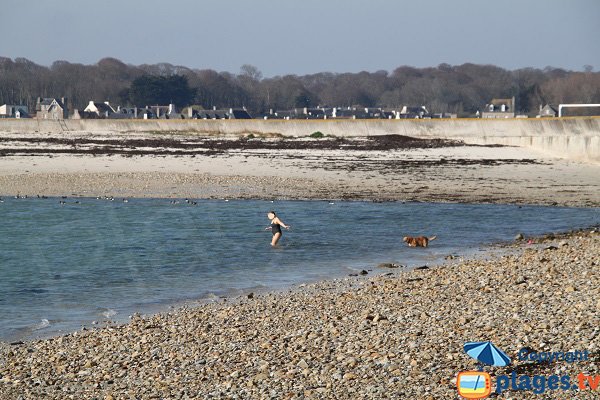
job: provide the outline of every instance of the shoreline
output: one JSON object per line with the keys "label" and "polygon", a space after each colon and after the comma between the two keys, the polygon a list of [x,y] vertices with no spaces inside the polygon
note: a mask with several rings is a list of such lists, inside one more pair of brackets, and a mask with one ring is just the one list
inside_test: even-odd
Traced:
{"label": "shoreline", "polygon": [[[360,201],[329,202],[307,201],[261,202],[242,200],[226,202],[222,200],[197,201],[189,204],[161,199],[129,199],[125,205],[120,199],[69,198],[23,199],[6,198],[0,208],[6,212],[6,227],[20,225],[22,212],[30,214],[29,221],[35,221],[38,215],[56,214],[55,224],[48,226],[44,223],[22,224],[16,240],[4,242],[22,262],[8,259],[4,269],[7,279],[2,287],[7,325],[0,328],[0,339],[7,341],[27,340],[58,335],[84,327],[104,326],[107,321],[124,322],[134,313],[158,313],[180,304],[199,299],[230,298],[248,289],[264,288],[268,291],[323,279],[340,278],[366,270],[370,273],[378,263],[402,264],[409,268],[442,263],[445,258],[482,254],[490,246],[498,246],[496,240],[511,241],[518,232],[531,236],[583,227],[598,220],[598,209],[573,209],[558,207],[503,205],[452,205],[445,203],[389,203],[383,204]],[[185,216],[186,221],[200,221],[226,207],[228,215],[245,215],[251,210],[267,210],[273,208],[294,216],[306,226],[313,226],[310,214],[326,217],[332,213],[342,219],[343,227],[321,232],[336,242],[326,253],[319,243],[314,249],[311,229],[299,230],[281,250],[290,248],[285,261],[272,262],[280,252],[272,252],[260,231],[255,238],[236,228],[225,236],[234,238],[233,243],[250,243],[244,250],[228,256],[228,262],[219,262],[218,249],[197,253],[205,239],[193,243],[189,239],[205,228],[205,224],[175,222],[178,235],[166,234],[184,243],[185,261],[171,257],[164,264],[162,252],[146,249],[147,230],[141,229],[133,241],[117,227],[147,218],[145,226],[153,226],[152,231],[171,224],[171,220],[159,222],[153,217],[164,214]],[[45,243],[53,237],[62,239],[55,245],[73,247],[68,243],[89,243],[95,248],[103,249],[115,242],[122,248],[129,249],[115,258],[108,252],[87,252],[74,261],[70,255],[45,250]],[[440,237],[431,248],[423,251],[407,247],[401,240],[404,234],[418,230],[423,226]],[[365,214],[386,222],[398,217],[397,223],[380,228],[377,223],[365,225],[361,235],[365,239],[355,243],[363,249],[354,253],[347,241],[358,235],[352,230],[344,231],[345,223],[353,227],[355,218],[362,220]],[[426,215],[453,215],[453,221],[469,220],[473,214],[480,216],[469,224],[483,227],[467,230],[473,234],[457,231],[454,224],[437,223]],[[81,227],[96,227],[95,232],[104,232],[107,242],[93,234],[71,235],[70,230],[59,229],[60,221],[76,219]],[[62,304],[73,289],[78,302],[87,306],[59,310],[44,304]],[[92,267],[91,281],[68,278],[79,271],[79,262]],[[16,303],[35,301],[38,306],[17,315],[10,299]],[[201,279],[205,271],[228,271],[228,278]],[[36,289],[47,302],[40,302],[38,296],[14,291],[13,286]],[[372,242],[380,251],[362,243],[384,232],[387,244]],[[45,235],[25,248],[19,245],[38,231]],[[174,278],[167,283],[159,283],[164,275],[163,265],[171,265],[164,279]],[[207,240],[221,235],[217,232],[201,236]],[[145,290],[145,281],[152,282],[153,290]],[[191,268],[198,274],[180,275]],[[39,274],[48,279],[25,279]],[[82,285],[90,288],[90,296],[81,290]],[[36,258],[29,249],[36,249],[41,256]],[[117,286],[105,285],[104,281],[118,282]],[[339,252],[339,246],[345,246],[349,251]],[[5,233],[9,239],[13,232],[9,228]],[[232,216],[228,221],[238,221],[238,216]],[[382,213],[390,218],[375,217]],[[253,253],[253,248],[259,248],[259,254]],[[138,293],[133,298],[126,293]],[[192,254],[207,256],[200,259]],[[99,280],[93,277],[107,275]]]}
{"label": "shoreline", "polygon": [[396,135],[369,138],[281,139],[214,138],[185,135],[137,135],[132,138],[91,135],[80,138],[38,135],[26,138],[5,134],[0,145],[0,184],[0,196],[97,196],[217,199],[277,199],[409,201],[472,203],[492,203],[600,207],[600,165],[585,163],[552,157],[524,148],[492,145],[484,146],[469,145],[455,140],[417,139]]}
{"label": "shoreline", "polygon": [[[407,271],[373,269],[378,275],[321,281],[295,288],[246,296],[200,305],[185,305],[173,311],[145,317],[136,316],[127,324],[78,332],[14,346],[0,345],[0,393],[8,399],[21,395],[49,398],[114,396],[170,397],[199,395],[261,397],[275,389],[280,398],[299,396],[350,397],[394,395],[417,398],[446,398],[457,395],[453,380],[459,371],[474,368],[472,360],[462,352],[462,342],[474,340],[492,340],[514,359],[518,349],[526,345],[539,350],[560,351],[589,349],[598,358],[600,340],[594,330],[598,325],[600,285],[593,279],[600,267],[600,235],[596,229],[549,235],[533,239],[537,247],[526,246],[524,242],[489,245],[483,258],[452,260],[440,267]],[[574,365],[560,365],[562,373],[598,373],[598,362]],[[533,366],[517,362],[517,368],[533,367],[536,373],[553,374],[551,366]],[[577,392],[579,398],[592,398],[593,393]],[[502,251],[496,255],[490,249],[499,247]],[[458,306],[466,301],[471,307]],[[508,391],[502,397],[516,395]],[[155,375],[155,383],[147,380]]]}
{"label": "shoreline", "polygon": [[[47,340],[71,334],[80,330],[87,331],[93,331],[102,328],[123,326],[128,323],[132,315],[140,315],[147,318],[156,315],[175,312],[180,309],[192,307],[201,307],[208,304],[235,304],[250,296],[275,294],[280,295],[306,290],[305,288],[330,282],[343,287],[345,282],[353,279],[362,280],[375,277],[389,276],[409,273],[422,269],[433,269],[442,268],[454,262],[475,261],[482,261],[490,257],[497,257],[515,254],[520,249],[517,245],[526,245],[533,249],[541,244],[537,242],[549,239],[558,240],[577,234],[589,231],[596,232],[600,231],[600,225],[591,225],[560,231],[530,235],[520,240],[502,240],[484,243],[465,249],[458,254],[454,252],[438,256],[435,260],[412,262],[404,264],[393,264],[393,260],[387,260],[379,264],[372,264],[351,267],[346,265],[345,272],[338,271],[325,277],[301,280],[291,284],[272,286],[261,286],[238,289],[230,289],[223,292],[210,292],[205,295],[197,297],[188,297],[172,301],[150,302],[144,306],[140,305],[135,309],[123,309],[118,312],[119,318],[108,317],[84,321],[79,325],[70,329],[62,329],[45,331],[46,326],[39,328],[34,328],[28,333],[16,336],[9,340],[0,340],[0,344],[28,343],[43,340]],[[111,308],[106,311],[116,311]],[[404,247],[403,243],[399,245]]]}
{"label": "shoreline", "polygon": [[[85,331],[96,331],[103,328],[116,327],[128,324],[133,314],[145,318],[175,312],[182,309],[221,304],[236,304],[254,296],[267,295],[283,295],[300,291],[304,291],[313,286],[330,283],[343,287],[347,281],[355,280],[360,281],[373,278],[381,278],[385,276],[393,276],[397,277],[403,274],[409,274],[422,269],[426,270],[442,268],[450,264],[458,262],[483,261],[489,257],[496,258],[504,256],[514,255],[526,245],[531,249],[535,249],[541,245],[547,240],[562,240],[571,236],[588,232],[596,233],[600,232],[600,225],[589,226],[525,237],[519,240],[502,240],[482,244],[475,248],[471,248],[460,254],[449,254],[432,262],[432,264],[420,262],[413,265],[408,264],[404,265],[388,263],[374,264],[359,268],[346,267],[351,272],[339,273],[328,277],[301,281],[288,285],[273,287],[265,286],[242,289],[235,289],[219,294],[212,293],[202,297],[192,297],[172,302],[167,302],[155,304],[145,312],[136,311],[127,317],[123,316],[118,319],[107,318],[101,321],[91,321],[77,329],[46,332],[40,331],[38,335],[30,334],[25,337],[15,341],[0,339],[0,345],[14,345],[20,343],[28,343],[47,340],[69,335],[80,330]],[[382,266],[388,264],[395,266]]]}

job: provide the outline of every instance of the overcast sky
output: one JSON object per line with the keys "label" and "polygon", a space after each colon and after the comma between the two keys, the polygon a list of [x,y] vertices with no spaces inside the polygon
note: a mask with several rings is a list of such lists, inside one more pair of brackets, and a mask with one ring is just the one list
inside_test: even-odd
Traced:
{"label": "overcast sky", "polygon": [[131,64],[166,62],[193,68],[206,68],[237,73],[242,64],[254,64],[267,76],[321,72],[346,72],[391,70],[400,65],[422,67],[448,63],[454,65],[465,63],[494,64],[508,69],[551,66],[581,71],[584,65],[591,65],[600,71],[600,0],[410,0],[305,0],[299,1],[277,0],[105,0],[98,2],[84,2],[80,0],[0,0],[0,56],[27,58],[39,64],[48,65],[57,60],[92,64],[104,57],[114,57]]}

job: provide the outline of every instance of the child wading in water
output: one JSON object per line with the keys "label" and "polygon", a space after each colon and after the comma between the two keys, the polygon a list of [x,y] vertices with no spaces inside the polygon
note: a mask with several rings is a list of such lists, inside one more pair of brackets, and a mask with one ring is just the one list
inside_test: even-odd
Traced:
{"label": "child wading in water", "polygon": [[271,243],[272,246],[276,246],[282,235],[282,231],[281,229],[282,225],[286,230],[291,227],[285,224],[279,219],[274,211],[270,211],[267,215],[271,223],[269,227],[265,228],[265,230],[271,229],[273,235]]}

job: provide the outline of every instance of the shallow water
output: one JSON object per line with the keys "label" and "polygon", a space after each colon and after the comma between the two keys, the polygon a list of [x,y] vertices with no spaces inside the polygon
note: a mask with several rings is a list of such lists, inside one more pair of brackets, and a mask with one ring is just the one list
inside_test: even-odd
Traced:
{"label": "shallow water", "polygon": [[[332,204],[320,201],[198,201],[196,206],[181,200],[176,205],[167,199],[131,199],[127,202],[96,199],[65,199],[66,205],[59,204],[59,199],[4,199],[0,209],[0,340],[14,340],[78,329],[83,324],[89,325],[92,321],[123,320],[133,312],[151,312],[167,305],[191,299],[240,294],[245,291],[280,288],[302,282],[342,276],[360,269],[369,269],[381,262],[393,262],[413,266],[439,262],[448,254],[466,254],[490,242],[510,240],[519,232],[530,235],[600,224],[600,211],[596,209],[495,205],[341,202]],[[271,249],[266,212],[274,208],[285,223],[292,225],[292,230],[284,232],[280,248]],[[409,249],[401,241],[403,235],[438,235],[429,249]]]}

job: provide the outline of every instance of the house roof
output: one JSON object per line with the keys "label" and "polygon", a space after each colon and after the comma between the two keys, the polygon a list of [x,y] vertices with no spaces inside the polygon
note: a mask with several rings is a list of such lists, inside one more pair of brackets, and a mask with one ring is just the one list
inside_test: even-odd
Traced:
{"label": "house roof", "polygon": [[252,119],[252,117],[246,110],[240,109],[231,109],[229,110],[193,110],[193,116],[198,118],[205,119],[203,118],[210,119]]}
{"label": "house roof", "polygon": [[43,98],[40,103],[42,105],[48,105],[46,106],[52,105],[52,104],[55,100],[58,105],[60,107],[64,109],[64,105],[61,101],[61,100],[54,98]]}
{"label": "house roof", "polygon": [[317,108],[308,108],[307,111],[308,114],[315,115],[324,115],[325,113],[323,109]]}
{"label": "house roof", "polygon": [[417,114],[422,112],[427,113],[429,113],[428,112],[425,106],[404,106],[401,111],[400,113],[403,114],[413,113]]}
{"label": "house roof", "polygon": [[103,113],[113,113],[116,111],[109,105],[104,103],[94,102],[93,103],[96,108],[97,108],[98,112]]}
{"label": "house roof", "polygon": [[553,106],[549,104],[547,104],[541,109],[544,110],[550,110],[556,113],[559,111]]}
{"label": "house roof", "polygon": [[493,98],[489,104],[494,105],[500,105],[504,104],[505,105],[512,104],[512,99],[497,99]]}
{"label": "house roof", "polygon": [[224,119],[226,118],[225,111],[219,110],[199,110],[198,113],[198,118],[215,119]]}
{"label": "house roof", "polygon": [[252,118],[249,113],[245,110],[235,109],[233,109],[230,114],[232,114],[231,116],[235,119],[252,119]]}

